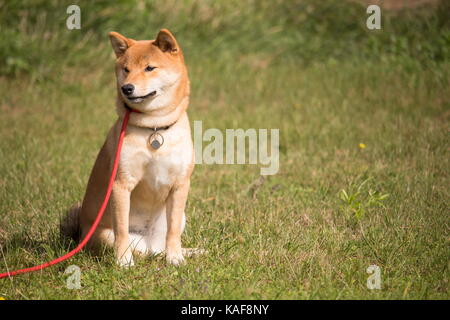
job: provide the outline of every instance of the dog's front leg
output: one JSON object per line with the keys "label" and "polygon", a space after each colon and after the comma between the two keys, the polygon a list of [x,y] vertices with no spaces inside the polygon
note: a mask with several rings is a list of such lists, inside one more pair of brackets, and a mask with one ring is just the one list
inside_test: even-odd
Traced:
{"label": "dog's front leg", "polygon": [[181,184],[177,184],[171,191],[166,202],[167,229],[166,242],[166,261],[174,265],[178,265],[184,261],[182,251],[181,240],[183,217],[190,184],[188,180]]}
{"label": "dog's front leg", "polygon": [[134,265],[132,251],[130,247],[129,234],[129,223],[130,199],[131,191],[123,184],[116,182],[113,188],[111,198],[111,209],[114,237],[114,248],[116,257],[116,261],[118,265],[126,267]]}

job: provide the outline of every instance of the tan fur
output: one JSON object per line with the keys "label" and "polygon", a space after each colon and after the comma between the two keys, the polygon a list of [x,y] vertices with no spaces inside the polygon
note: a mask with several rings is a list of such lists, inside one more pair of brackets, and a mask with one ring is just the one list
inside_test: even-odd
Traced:
{"label": "tan fur", "polygon": [[[147,254],[155,254],[165,251],[168,262],[174,264],[183,262],[183,251],[181,245],[181,236],[185,222],[184,211],[189,189],[191,175],[194,165],[194,153],[188,117],[186,111],[189,100],[189,81],[182,52],[176,40],[168,30],[162,29],[155,40],[145,41],[134,41],[114,32],[109,34],[116,57],[117,99],[116,107],[119,118],[110,130],[105,142],[98,155],[90,177],[84,199],[80,208],[75,207],[63,225],[66,234],[74,232],[73,224],[78,223],[83,239],[95,219],[106,191],[108,180],[111,172],[120,129],[125,111],[124,101],[132,108],[143,113],[132,112],[124,141],[117,175],[109,203],[103,218],[88,245],[94,249],[106,245],[113,246],[119,264],[125,266],[133,265],[132,253]],[[128,100],[121,92],[121,85],[132,83],[136,88],[137,96],[143,96],[153,89],[157,95],[146,98],[143,102],[135,103]],[[165,141],[161,148],[155,150],[147,144],[151,132],[150,128],[172,125],[168,130],[160,131]],[[150,72],[144,71],[149,65],[157,68]],[[188,254],[198,251],[192,250]]]}

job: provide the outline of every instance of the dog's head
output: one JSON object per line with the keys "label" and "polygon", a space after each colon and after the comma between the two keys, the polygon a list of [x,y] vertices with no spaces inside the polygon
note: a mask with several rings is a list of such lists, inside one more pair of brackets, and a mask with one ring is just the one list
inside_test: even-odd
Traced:
{"label": "dog's head", "polygon": [[111,43],[117,58],[116,65],[116,73],[118,93],[120,98],[128,105],[134,109],[145,112],[155,110],[166,107],[173,102],[179,94],[180,96],[179,87],[187,82],[187,73],[182,52],[174,36],[167,29],[162,29],[158,34],[155,40],[150,40],[138,41],[127,38],[116,32],[109,33]]}

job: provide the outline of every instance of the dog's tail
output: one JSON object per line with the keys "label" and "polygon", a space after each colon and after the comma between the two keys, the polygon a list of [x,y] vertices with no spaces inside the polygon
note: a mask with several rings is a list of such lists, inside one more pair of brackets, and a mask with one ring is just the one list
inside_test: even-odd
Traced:
{"label": "dog's tail", "polygon": [[77,203],[72,207],[60,221],[60,232],[62,236],[67,237],[72,239],[76,242],[78,242],[80,237],[80,232],[79,215],[81,208],[81,204]]}

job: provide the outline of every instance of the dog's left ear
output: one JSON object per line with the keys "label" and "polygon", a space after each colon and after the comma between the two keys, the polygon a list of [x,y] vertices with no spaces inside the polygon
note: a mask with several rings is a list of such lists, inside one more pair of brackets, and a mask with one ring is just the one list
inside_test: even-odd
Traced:
{"label": "dog's left ear", "polygon": [[162,52],[167,52],[175,55],[179,53],[180,49],[178,44],[175,38],[169,30],[165,29],[161,29],[157,36],[157,37],[153,44],[160,48]]}

